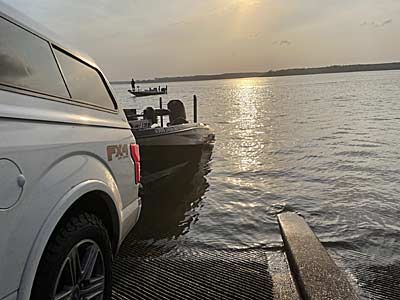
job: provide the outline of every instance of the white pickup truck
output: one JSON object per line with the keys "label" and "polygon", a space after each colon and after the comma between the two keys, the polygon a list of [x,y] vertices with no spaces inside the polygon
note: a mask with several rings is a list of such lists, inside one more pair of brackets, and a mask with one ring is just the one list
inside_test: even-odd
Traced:
{"label": "white pickup truck", "polygon": [[57,41],[41,27],[0,1],[0,300],[57,299],[109,299],[111,294],[112,260],[124,238],[138,220],[141,204],[138,194],[140,158],[139,150],[123,111],[117,103],[107,80],[96,64],[89,58]]}

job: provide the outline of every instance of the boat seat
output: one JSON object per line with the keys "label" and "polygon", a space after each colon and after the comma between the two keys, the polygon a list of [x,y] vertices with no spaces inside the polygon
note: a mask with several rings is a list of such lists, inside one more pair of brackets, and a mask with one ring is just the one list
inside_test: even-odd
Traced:
{"label": "boat seat", "polygon": [[157,123],[157,117],[155,111],[153,107],[147,107],[143,112],[143,119],[148,120],[152,122],[152,124]]}

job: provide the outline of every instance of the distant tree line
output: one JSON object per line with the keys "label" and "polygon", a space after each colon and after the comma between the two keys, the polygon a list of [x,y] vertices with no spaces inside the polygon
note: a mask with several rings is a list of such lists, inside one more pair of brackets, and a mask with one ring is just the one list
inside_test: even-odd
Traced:
{"label": "distant tree line", "polygon": [[346,65],[334,65],[325,67],[307,68],[300,68],[280,70],[271,70],[263,74],[266,77],[283,76],[306,75],[314,74],[333,73],[351,72],[372,71],[395,70],[400,70],[400,62],[396,62],[394,63],[368,64]]}
{"label": "distant tree line", "polygon": [[[246,78],[253,77],[268,77],[289,76],[306,75],[330,73],[358,72],[367,71],[400,70],[400,62],[394,62],[392,63],[368,64],[344,65],[335,65],[323,67],[305,68],[297,68],[277,70],[270,70],[266,72],[229,73],[206,75],[181,76],[175,77],[158,77],[148,80],[140,80],[136,83],[153,83],[168,82],[191,81],[213,80],[226,79]],[[111,83],[129,83],[129,81],[115,81]]]}

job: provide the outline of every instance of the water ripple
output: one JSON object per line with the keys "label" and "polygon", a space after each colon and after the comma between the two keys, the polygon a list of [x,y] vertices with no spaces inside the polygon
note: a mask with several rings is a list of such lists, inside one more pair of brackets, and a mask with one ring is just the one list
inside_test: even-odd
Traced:
{"label": "water ripple", "polygon": [[[168,229],[174,228],[174,236],[187,242],[232,248],[280,243],[279,229],[276,219],[277,214],[284,211],[293,211],[303,215],[327,247],[337,249],[349,249],[361,252],[379,254],[390,250],[393,255],[400,255],[400,247],[394,247],[400,238],[400,227],[397,222],[400,211],[400,124],[398,115],[400,111],[400,71],[346,74],[329,74],[325,75],[177,83],[170,83],[168,99],[179,98],[186,104],[188,117],[192,119],[192,107],[191,94],[196,93],[199,100],[199,119],[215,128],[217,139],[209,174],[205,175],[209,186],[202,190],[203,195],[193,202],[194,206],[179,205],[179,222],[173,225],[164,225],[161,236],[168,236]],[[126,107],[141,109],[149,105],[158,106],[158,97],[143,99],[132,99],[126,92],[127,86],[114,86]],[[166,218],[160,211],[155,220]],[[170,215],[178,214],[170,209]]]}

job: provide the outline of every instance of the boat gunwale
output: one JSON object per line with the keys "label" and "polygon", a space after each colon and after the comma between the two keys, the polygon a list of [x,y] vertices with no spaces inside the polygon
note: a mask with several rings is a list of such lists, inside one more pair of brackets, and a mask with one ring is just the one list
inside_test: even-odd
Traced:
{"label": "boat gunwale", "polygon": [[[190,128],[185,128],[174,130],[176,131],[166,132],[157,133],[146,135],[141,135],[137,133],[142,132],[144,132],[152,130],[154,130],[162,128],[172,128],[170,127],[160,127],[148,129],[141,130],[137,130],[131,129],[133,133],[137,139],[142,138],[147,138],[175,134],[198,129],[211,131],[210,127],[207,125],[202,125],[194,126],[192,124]],[[181,126],[179,125],[172,125],[175,126]],[[185,124],[184,124],[182,125],[187,125]]]}

